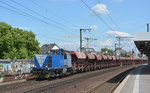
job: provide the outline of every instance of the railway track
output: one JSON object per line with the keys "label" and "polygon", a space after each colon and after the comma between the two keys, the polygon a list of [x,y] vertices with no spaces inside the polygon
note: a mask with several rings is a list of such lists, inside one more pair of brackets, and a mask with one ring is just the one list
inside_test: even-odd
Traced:
{"label": "railway track", "polygon": [[[114,69],[110,69],[98,72],[85,75],[81,77],[71,79],[63,81],[49,85],[37,87],[38,88],[31,89],[27,91],[22,92],[25,93],[42,93],[40,92],[49,93],[66,93],[66,91],[60,91],[63,89],[60,89],[68,86],[72,86],[73,89],[77,89],[75,88],[78,87],[78,83],[85,81],[87,81],[91,79],[92,78],[94,78],[98,76],[98,75],[102,75],[109,72],[109,73],[112,72],[116,71],[120,69],[123,69],[121,68],[116,68]],[[74,91],[74,93],[84,93],[82,92],[76,92]],[[73,93],[73,91],[71,92],[72,93]]]}
{"label": "railway track", "polygon": [[113,93],[113,92],[116,88],[121,82],[128,74],[128,73],[134,69],[135,68],[132,68],[118,75],[107,81],[100,84],[91,90],[86,93]]}
{"label": "railway track", "polygon": [[[28,80],[27,80],[23,82],[19,82],[11,84],[3,85],[0,86],[0,93],[11,92],[13,92],[14,88],[15,90],[16,91],[21,88],[24,87],[25,90],[25,87],[32,86],[36,84],[43,83],[47,81],[35,81],[34,79],[30,79]],[[23,90],[22,89],[22,91],[23,91]]]}
{"label": "railway track", "polygon": [[38,81],[34,80],[28,80],[25,82],[17,83],[8,85],[0,86],[0,93],[33,93],[42,93],[40,92],[47,93],[82,93],[86,91],[91,90],[92,86],[94,86],[94,84],[98,84],[100,83],[95,81],[99,81],[101,82],[109,80],[111,76],[115,76],[116,75],[112,73],[116,72],[115,73],[120,71],[121,72],[125,71],[133,67],[131,66],[126,66],[124,67],[117,67],[104,69],[100,70],[92,71],[84,73],[81,73],[69,76],[70,77],[61,78],[63,79],[47,80]]}
{"label": "railway track", "polygon": [[96,76],[100,74],[103,74],[108,72],[112,70],[113,69],[111,69],[101,72],[94,73],[86,75],[82,77],[71,79],[70,79],[66,81],[59,82],[51,85],[45,86],[40,87],[23,92],[26,93],[40,93],[44,91],[47,92],[45,91],[50,92],[53,88],[57,87],[71,84],[74,84],[74,88],[75,87],[77,86],[73,83],[76,82],[78,82],[82,80],[84,80],[88,78],[90,78]]}

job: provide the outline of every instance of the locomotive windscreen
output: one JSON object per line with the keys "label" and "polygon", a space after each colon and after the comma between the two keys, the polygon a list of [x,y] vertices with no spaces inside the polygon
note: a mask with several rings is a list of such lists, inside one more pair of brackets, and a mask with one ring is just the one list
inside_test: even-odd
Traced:
{"label": "locomotive windscreen", "polygon": [[41,68],[43,64],[47,56],[48,55],[39,54],[35,55],[35,56],[40,66]]}

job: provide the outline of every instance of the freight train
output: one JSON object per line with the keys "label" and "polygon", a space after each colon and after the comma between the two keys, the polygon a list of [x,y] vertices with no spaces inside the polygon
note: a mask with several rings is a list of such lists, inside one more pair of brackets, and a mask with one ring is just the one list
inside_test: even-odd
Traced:
{"label": "freight train", "polygon": [[89,71],[98,69],[114,67],[119,66],[129,65],[138,64],[142,64],[147,62],[147,60],[142,58],[137,58],[121,57],[109,56],[97,54],[93,54],[81,52],[71,51],[66,51],[62,49],[58,49],[60,50],[54,50],[52,51],[48,54],[36,54],[34,58],[35,69],[34,67],[32,70],[32,72],[35,78],[43,79],[44,78],[57,77],[65,75],[69,75],[75,73]]}

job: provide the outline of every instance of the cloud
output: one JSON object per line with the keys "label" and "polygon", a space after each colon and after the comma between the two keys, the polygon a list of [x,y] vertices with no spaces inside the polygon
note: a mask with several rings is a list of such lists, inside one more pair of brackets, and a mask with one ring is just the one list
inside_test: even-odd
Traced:
{"label": "cloud", "polygon": [[[106,47],[112,49],[114,49],[115,43],[118,43],[118,40],[117,42],[115,37],[117,36],[122,37],[131,37],[131,35],[125,32],[115,31],[108,31],[107,33],[106,31],[106,36],[107,36],[111,39],[107,39],[103,41],[96,41],[91,44],[91,45],[95,50],[100,51],[100,49]],[[127,40],[120,43],[122,44],[121,47],[126,48],[126,47],[128,44],[132,44],[134,43],[130,43],[133,41],[126,39]]]}
{"label": "cloud", "polygon": [[124,0],[111,0],[114,2],[122,2]]}
{"label": "cloud", "polygon": [[76,51],[79,47],[79,42],[62,42],[58,44],[58,46],[67,50]]}
{"label": "cloud", "polygon": [[66,36],[67,35],[63,36],[63,38],[67,38],[70,39],[68,38],[73,39],[79,39],[81,37],[78,35],[72,35]]}
{"label": "cloud", "polygon": [[109,40],[104,41],[100,41],[99,43],[102,47],[106,46],[104,47],[109,47],[113,45],[113,40],[107,39]]}
{"label": "cloud", "polygon": [[[111,35],[112,37],[112,38],[104,40],[105,41],[94,41],[90,43],[90,46],[96,50],[96,51],[100,51],[102,47],[103,48],[106,47],[112,49],[114,49],[115,43],[117,43],[119,42],[115,40],[117,39],[113,37],[119,36],[123,37],[127,37],[131,36],[131,35],[125,32],[113,31],[109,31],[105,33],[110,37]],[[67,50],[76,51],[79,47],[79,41],[75,41],[77,42],[64,42],[58,43],[58,46]],[[129,50],[131,48],[131,46],[130,47],[129,49],[129,46],[127,45],[131,45],[133,44],[133,41],[132,41],[125,39],[127,41],[122,41],[121,44],[121,48],[122,46],[124,50],[125,49]],[[71,38],[77,38],[80,36],[71,36]],[[83,43],[83,47],[85,47],[86,43],[85,40]]]}
{"label": "cloud", "polygon": [[44,45],[45,43],[46,45],[46,42],[39,40],[40,46]]}
{"label": "cloud", "polygon": [[96,4],[96,5],[92,7],[92,9],[96,14],[101,15],[105,15],[110,14],[110,11],[108,10],[106,5],[104,4]]}
{"label": "cloud", "polygon": [[[115,37],[131,37],[133,36],[125,32],[115,31],[109,31],[107,32],[106,33],[109,38],[112,38],[112,42],[108,42],[108,45],[106,44],[108,46],[111,46],[111,43],[113,47],[116,42],[118,44],[119,42]],[[133,41],[133,38],[122,38],[120,42],[121,43],[121,46],[120,47],[124,49],[130,51],[134,46],[135,48],[135,45]],[[103,44],[102,42],[102,45],[105,45],[105,43]],[[116,41],[116,40],[117,40],[118,41]],[[118,47],[118,46],[117,45],[117,47]]]}
{"label": "cloud", "polygon": [[91,47],[95,49],[96,51],[100,51],[102,47],[103,48],[106,47],[111,49],[115,48],[113,47],[114,45],[114,40],[108,39],[104,41],[97,41],[91,42]]}
{"label": "cloud", "polygon": [[89,27],[92,29],[97,29],[99,27],[97,25],[93,25]]}
{"label": "cloud", "polygon": [[109,36],[116,37],[116,36],[123,37],[131,37],[131,35],[125,32],[115,31],[109,31],[105,33]]}

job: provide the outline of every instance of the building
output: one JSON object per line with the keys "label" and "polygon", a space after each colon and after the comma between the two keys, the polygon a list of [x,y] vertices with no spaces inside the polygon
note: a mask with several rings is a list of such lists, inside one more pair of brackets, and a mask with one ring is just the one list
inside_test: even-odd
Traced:
{"label": "building", "polygon": [[51,50],[57,50],[61,48],[57,45],[55,44],[46,44],[42,46],[40,52],[41,54],[45,54],[50,53]]}
{"label": "building", "polygon": [[127,51],[122,49],[118,49],[116,52],[117,56],[129,57],[133,57],[137,54],[132,51],[127,52]]}

